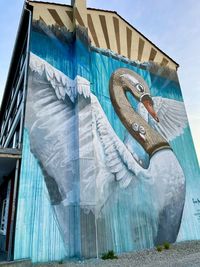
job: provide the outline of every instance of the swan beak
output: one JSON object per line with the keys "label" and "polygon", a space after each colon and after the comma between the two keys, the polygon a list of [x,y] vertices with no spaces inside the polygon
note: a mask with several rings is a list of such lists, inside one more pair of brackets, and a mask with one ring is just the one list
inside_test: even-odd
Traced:
{"label": "swan beak", "polygon": [[155,111],[153,107],[153,102],[151,98],[150,97],[147,99],[142,100],[142,102],[145,107],[151,116],[158,122],[159,122],[159,119],[156,112]]}

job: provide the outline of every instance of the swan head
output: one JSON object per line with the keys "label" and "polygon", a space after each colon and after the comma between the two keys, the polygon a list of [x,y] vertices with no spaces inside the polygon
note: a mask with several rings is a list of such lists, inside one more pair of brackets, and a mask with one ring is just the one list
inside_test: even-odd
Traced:
{"label": "swan head", "polygon": [[136,99],[137,100],[142,103],[150,115],[158,122],[159,122],[158,116],[157,115],[155,111],[153,106],[153,102],[152,97],[151,97],[149,88],[147,84],[142,77],[133,71],[128,70],[128,74],[126,69],[126,73],[121,74],[120,77],[123,87],[126,88],[126,91],[129,91]]}

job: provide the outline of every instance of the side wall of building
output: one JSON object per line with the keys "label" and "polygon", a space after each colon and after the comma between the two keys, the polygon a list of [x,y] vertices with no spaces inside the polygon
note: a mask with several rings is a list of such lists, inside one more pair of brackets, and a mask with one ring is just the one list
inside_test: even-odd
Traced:
{"label": "side wall of building", "polygon": [[[199,195],[200,173],[176,72],[167,68],[150,63],[144,64],[135,62],[104,49],[90,46],[86,29],[78,26],[73,33],[63,26],[47,26],[41,18],[32,24],[29,74],[24,135],[23,140],[23,154],[19,190],[14,259],[29,258],[34,262],[60,260],[64,258],[95,257],[109,250],[113,250],[118,253],[152,247],[166,241],[171,242],[194,239],[199,239],[200,234],[197,199]],[[153,107],[157,113],[153,112]]]}

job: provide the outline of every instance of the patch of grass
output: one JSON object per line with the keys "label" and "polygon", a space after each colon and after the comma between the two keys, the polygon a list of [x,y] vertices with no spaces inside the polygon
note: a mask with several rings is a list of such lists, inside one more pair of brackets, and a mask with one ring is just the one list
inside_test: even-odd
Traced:
{"label": "patch of grass", "polygon": [[156,250],[159,252],[161,252],[163,249],[161,245],[157,245],[159,246],[156,246]]}
{"label": "patch of grass", "polygon": [[113,259],[118,259],[118,258],[115,254],[113,250],[112,250],[108,251],[108,252],[103,254],[101,258],[104,260]]}
{"label": "patch of grass", "polygon": [[170,244],[167,242],[166,242],[163,244],[164,248],[164,249],[168,250],[170,248]]}

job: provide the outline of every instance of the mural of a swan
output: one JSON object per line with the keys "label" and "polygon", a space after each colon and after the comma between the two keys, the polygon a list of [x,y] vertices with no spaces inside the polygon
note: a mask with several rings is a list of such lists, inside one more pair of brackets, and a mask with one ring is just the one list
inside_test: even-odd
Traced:
{"label": "mural of a swan", "polygon": [[[28,126],[30,135],[31,148],[33,153],[38,160],[45,174],[45,180],[63,238],[67,240],[66,223],[68,219],[65,209],[71,204],[78,204],[93,211],[97,217],[109,196],[109,187],[113,182],[125,189],[133,180],[140,179],[149,184],[155,198],[155,206],[158,215],[157,232],[154,243],[161,243],[165,241],[174,242],[177,236],[181,220],[185,196],[185,180],[183,172],[166,138],[170,135],[171,139],[180,134],[185,126],[185,119],[181,120],[176,119],[184,112],[183,104],[177,101],[158,98],[158,116],[154,110],[148,87],[143,79],[134,72],[127,69],[119,69],[112,76],[110,83],[110,90],[111,100],[117,114],[133,139],[137,140],[150,156],[149,168],[143,168],[133,156],[132,152],[118,137],[111,126],[97,98],[90,91],[90,82],[79,76],[73,80],[68,77],[34,54],[31,54],[30,61],[29,88],[29,101],[28,110],[31,120]],[[145,118],[147,111],[152,116],[150,120],[155,130],[133,109],[126,96],[127,90],[141,103],[139,109]],[[170,107],[174,111],[172,121],[166,119],[166,107]],[[165,106],[164,112],[161,106]]]}

